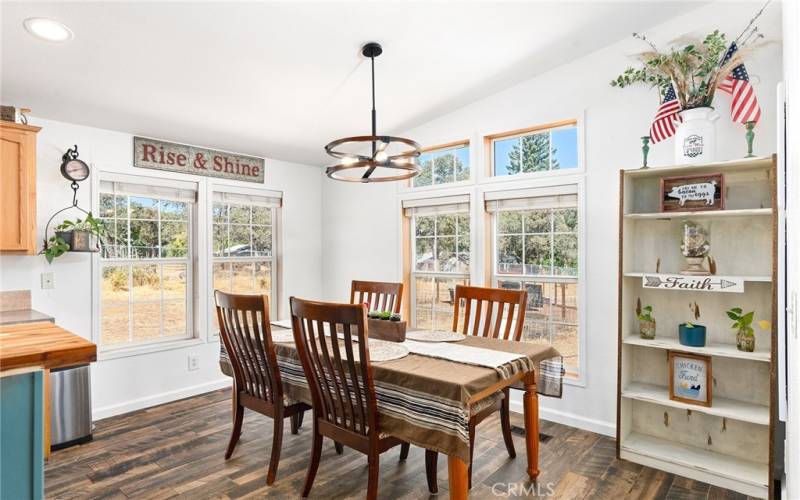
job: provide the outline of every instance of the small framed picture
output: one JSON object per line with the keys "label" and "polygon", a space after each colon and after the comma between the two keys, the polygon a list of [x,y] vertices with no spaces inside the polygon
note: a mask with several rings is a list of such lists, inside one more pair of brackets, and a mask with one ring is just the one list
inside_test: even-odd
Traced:
{"label": "small framed picture", "polygon": [[660,178],[661,212],[690,211],[708,211],[724,209],[724,178],[722,173],[699,175]]}
{"label": "small framed picture", "polygon": [[668,351],[669,375],[669,396],[672,400],[709,407],[712,405],[712,361],[710,356],[699,355],[673,351]]}

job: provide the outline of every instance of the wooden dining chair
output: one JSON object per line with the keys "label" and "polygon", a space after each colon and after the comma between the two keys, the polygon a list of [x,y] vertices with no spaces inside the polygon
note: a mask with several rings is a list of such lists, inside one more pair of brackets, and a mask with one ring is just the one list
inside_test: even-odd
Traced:
{"label": "wooden dining chair", "polygon": [[[527,291],[456,285],[455,292],[452,331],[459,332],[460,308],[463,301],[464,311],[461,334],[515,341],[520,341],[524,324],[527,296]],[[470,489],[472,480],[472,458],[474,447],[475,427],[499,409],[503,437],[509,456],[514,459],[516,455],[511,433],[509,401],[509,387],[474,403],[470,409],[469,431],[470,457],[468,475]],[[438,454],[434,451],[426,450],[426,470],[430,492],[437,492],[436,475]]]}
{"label": "wooden dining chair", "polygon": [[[379,427],[376,398],[369,353],[366,306],[362,304],[335,304],[307,301],[291,297],[290,302],[294,338],[312,397],[313,419],[313,439],[312,454],[303,491],[304,498],[309,495],[319,464],[323,437],[327,437],[367,455],[369,468],[367,498],[371,500],[377,498],[380,454],[397,445],[402,445],[401,461],[408,455],[408,444],[395,437],[382,434]],[[326,336],[324,324],[330,332],[340,332],[342,345]]]}
{"label": "wooden dining chair", "polygon": [[281,452],[284,418],[291,417],[291,432],[297,435],[304,410],[311,408],[303,402],[292,402],[285,397],[270,328],[268,295],[234,295],[215,290],[216,307],[221,336],[229,356],[234,375],[233,398],[233,428],[225,456],[226,460],[230,458],[240,437],[245,407],[274,419],[273,441],[266,482],[269,486],[274,482]]}
{"label": "wooden dining chair", "polygon": [[353,280],[351,286],[350,304],[354,304],[367,303],[370,311],[388,311],[400,314],[403,288],[403,283],[385,282],[363,281]]}

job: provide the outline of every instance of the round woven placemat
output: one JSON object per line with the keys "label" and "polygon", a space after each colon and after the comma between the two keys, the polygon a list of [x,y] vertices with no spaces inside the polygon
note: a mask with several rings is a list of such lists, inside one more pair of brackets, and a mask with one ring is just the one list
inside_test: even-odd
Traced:
{"label": "round woven placemat", "polygon": [[[408,348],[399,343],[374,339],[368,339],[370,362],[381,362],[394,360],[403,358],[409,354]],[[354,350],[355,357],[358,359],[358,351]]]}
{"label": "round woven placemat", "polygon": [[466,337],[463,335],[455,332],[436,330],[420,330],[416,331],[410,331],[406,333],[406,338],[417,341],[428,342],[456,342],[464,340]]}
{"label": "round woven placemat", "polygon": [[294,338],[292,330],[274,330],[270,333],[272,334],[272,339],[274,343],[294,343]]}

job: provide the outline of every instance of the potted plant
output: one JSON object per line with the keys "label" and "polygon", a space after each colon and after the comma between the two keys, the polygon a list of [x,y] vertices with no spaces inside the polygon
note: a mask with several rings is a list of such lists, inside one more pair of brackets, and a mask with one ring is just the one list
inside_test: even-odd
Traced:
{"label": "potted plant", "polygon": [[41,252],[45,257],[48,263],[52,263],[53,259],[60,256],[69,251],[69,244],[62,238],[58,236],[52,236],[47,242],[45,247]]}
{"label": "potted plant", "polygon": [[70,247],[70,251],[91,252],[99,251],[100,242],[106,234],[105,227],[101,220],[94,218],[90,211],[84,221],[79,218],[74,221],[69,220],[65,220],[55,228],[56,237],[61,239]]}
{"label": "potted plant", "polygon": [[682,44],[675,45],[664,51],[660,50],[644,36],[637,34],[633,35],[645,42],[653,49],[636,55],[642,65],[638,68],[628,67],[624,72],[611,82],[611,86],[623,88],[637,84],[643,84],[658,89],[660,105],[668,94],[673,92],[680,106],[680,120],[675,136],[675,163],[701,163],[714,161],[716,152],[716,131],[714,122],[720,117],[711,106],[719,84],[738,66],[743,63],[743,59],[749,48],[745,48],[748,39],[738,45],[738,49],[722,64],[728,45],[725,34],[716,30],[700,40],[687,40]]}
{"label": "potted plant", "polygon": [[656,332],[656,321],[652,315],[653,307],[649,305],[642,307],[640,299],[637,299],[636,312],[639,323],[640,338],[651,340],[655,338]]}
{"label": "potted plant", "polygon": [[[706,342],[706,326],[690,322],[686,322],[679,325],[679,344],[694,347],[704,347]],[[695,321],[700,320],[700,309],[698,304],[696,302],[690,303],[689,307],[692,312]]]}
{"label": "potted plant", "polygon": [[[742,308],[737,307],[726,311],[727,316],[733,321],[732,328],[736,330],[736,341],[737,349],[744,352],[753,352],[755,349],[755,339],[753,326],[751,326],[754,318],[754,311],[744,313]],[[762,319],[758,324],[762,330],[768,330],[770,327],[770,322]]]}

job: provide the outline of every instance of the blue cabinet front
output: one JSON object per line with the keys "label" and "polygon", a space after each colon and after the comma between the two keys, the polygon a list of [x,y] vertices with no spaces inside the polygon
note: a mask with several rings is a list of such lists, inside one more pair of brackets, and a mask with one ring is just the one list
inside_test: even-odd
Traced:
{"label": "blue cabinet front", "polygon": [[43,431],[43,370],[22,374],[0,377],[0,500],[11,499],[16,500],[32,499],[37,500],[43,498],[44,481]]}

